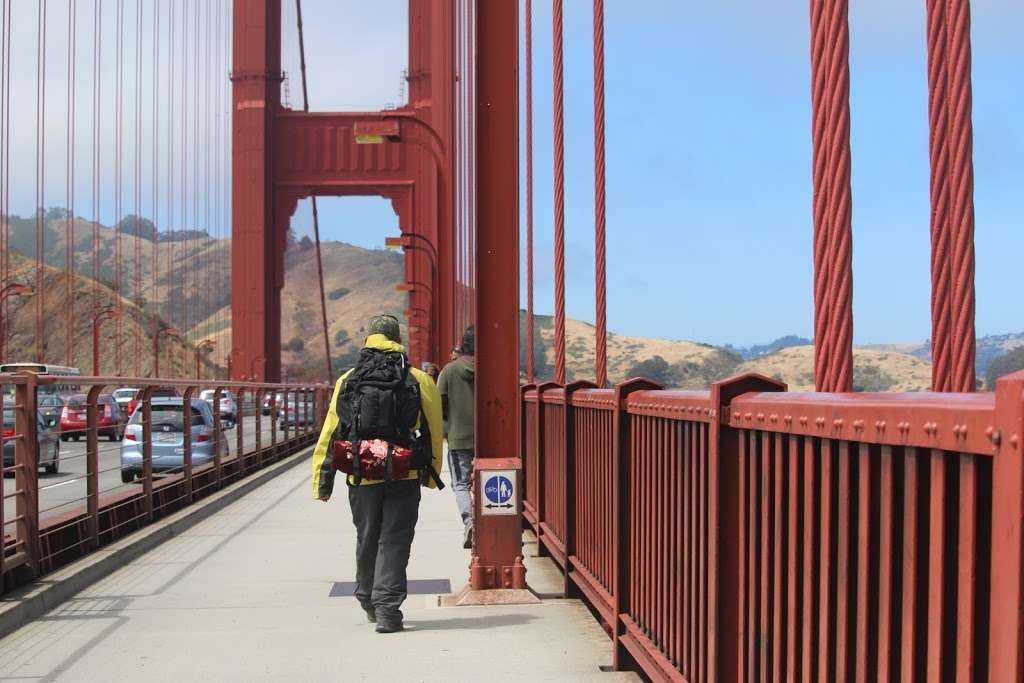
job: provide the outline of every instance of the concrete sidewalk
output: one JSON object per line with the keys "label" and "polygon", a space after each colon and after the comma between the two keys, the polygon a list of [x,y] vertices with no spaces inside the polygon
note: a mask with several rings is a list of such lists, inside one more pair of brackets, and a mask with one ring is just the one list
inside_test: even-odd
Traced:
{"label": "concrete sidewalk", "polygon": [[[603,674],[598,667],[611,662],[611,644],[585,607],[577,601],[546,600],[537,606],[439,608],[437,595],[411,595],[405,606],[407,632],[399,634],[377,635],[352,597],[329,597],[334,583],[354,579],[354,534],[343,483],[327,505],[310,500],[309,465],[306,460],[178,537],[167,542],[0,642],[0,680],[41,681],[337,681],[360,680],[403,681],[604,681],[637,680],[630,674]],[[409,579],[450,581],[453,591],[465,584],[469,552],[461,549],[461,525],[451,491],[425,491],[409,571]],[[543,592],[551,571],[540,559],[530,562],[530,583]]]}

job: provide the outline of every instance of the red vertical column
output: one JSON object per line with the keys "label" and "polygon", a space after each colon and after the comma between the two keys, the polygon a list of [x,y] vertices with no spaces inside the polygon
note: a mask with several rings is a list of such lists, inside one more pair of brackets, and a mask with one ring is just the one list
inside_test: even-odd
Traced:
{"label": "red vertical column", "polygon": [[280,60],[280,0],[235,0],[233,14],[234,35],[232,76],[233,90],[232,123],[232,262],[251,266],[232,268],[232,347],[238,351],[233,363],[233,380],[249,374],[251,367],[257,379],[277,381],[280,375],[280,308],[279,289],[283,281],[282,263],[275,247],[279,240],[273,189],[273,117],[279,106]]}
{"label": "red vertical column", "polygon": [[566,378],[565,319],[564,232],[564,123],[563,44],[563,0],[553,0],[553,77],[554,179],[554,214],[555,326],[555,381],[564,385]]}
{"label": "red vertical column", "polygon": [[[519,428],[518,321],[519,269],[518,178],[518,2],[486,2],[479,5],[475,14],[478,51],[476,69],[476,182],[468,191],[475,191],[478,216],[475,260],[478,277],[475,318],[477,322],[476,357],[476,417],[477,471],[521,469],[518,445]],[[478,482],[476,535],[473,553],[472,588],[525,588],[521,566],[521,519],[519,515],[480,516],[480,499]]]}

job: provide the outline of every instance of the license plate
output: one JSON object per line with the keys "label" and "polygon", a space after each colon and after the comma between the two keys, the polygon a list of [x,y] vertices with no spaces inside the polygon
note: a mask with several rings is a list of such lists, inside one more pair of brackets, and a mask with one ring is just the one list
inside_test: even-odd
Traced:
{"label": "license plate", "polygon": [[169,434],[165,433],[158,433],[155,438],[155,441],[161,443],[173,443],[178,441],[177,435],[172,433]]}

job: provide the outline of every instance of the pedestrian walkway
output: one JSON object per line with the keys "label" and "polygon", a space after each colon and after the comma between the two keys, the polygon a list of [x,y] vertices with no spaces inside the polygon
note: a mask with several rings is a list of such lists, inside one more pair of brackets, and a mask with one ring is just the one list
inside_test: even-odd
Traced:
{"label": "pedestrian walkway", "polygon": [[[605,674],[598,667],[611,663],[608,639],[581,602],[550,598],[534,606],[439,607],[437,581],[448,581],[456,592],[465,583],[469,553],[461,548],[462,527],[451,491],[425,491],[408,578],[428,582],[434,593],[411,595],[405,606],[407,632],[387,635],[376,634],[352,596],[331,596],[354,578],[354,535],[343,484],[327,505],[310,499],[308,458],[285,473],[137,560],[0,642],[0,680],[39,681],[481,681],[635,681],[631,674]],[[541,558],[528,559],[531,580],[542,592],[552,573]]]}

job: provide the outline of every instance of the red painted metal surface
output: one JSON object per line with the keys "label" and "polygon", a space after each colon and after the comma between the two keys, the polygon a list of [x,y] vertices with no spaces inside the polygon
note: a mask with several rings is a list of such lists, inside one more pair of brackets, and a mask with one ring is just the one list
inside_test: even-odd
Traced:
{"label": "red painted metal surface", "polygon": [[595,183],[595,375],[597,386],[604,387],[607,383],[606,245],[605,232],[606,223],[605,178],[605,103],[604,78],[604,0],[594,0],[593,9],[594,75]]}
{"label": "red painted metal surface", "polygon": [[564,186],[565,182],[564,137],[564,127],[563,0],[552,0],[553,22],[552,32],[553,46],[553,152],[554,218],[554,310],[555,381],[564,384],[566,379],[565,318],[565,207]]}
{"label": "red painted metal surface", "polygon": [[532,38],[533,32],[532,9],[532,0],[525,0],[524,11],[525,41],[524,78],[525,132],[525,164],[526,184],[525,191],[526,213],[526,285],[527,305],[526,312],[527,382],[532,383],[536,381],[536,371],[534,353],[534,278],[533,238],[534,218],[533,189],[533,80],[532,76],[533,48]]}
{"label": "red painted metal surface", "polygon": [[[522,392],[530,492],[542,492],[531,521],[553,556],[565,541],[569,592],[585,599],[613,632],[616,666],[637,668],[654,680],[1015,680],[1021,675],[1022,609],[1020,516],[1024,508],[1021,448],[1024,437],[1024,372],[1001,380],[997,394],[790,394],[768,379],[745,375],[716,384],[711,392],[659,391],[634,382],[609,390],[578,388],[568,400],[557,383]],[[573,527],[562,526],[562,503]]]}
{"label": "red painted metal surface", "polygon": [[[478,215],[476,225],[487,227],[477,231],[474,272],[478,274],[474,317],[476,324],[476,471],[500,468],[499,461],[521,470],[518,445],[520,426],[518,331],[519,322],[518,99],[519,16],[518,3],[481,3],[474,13],[476,42],[475,83],[476,134],[474,171]],[[471,572],[471,585],[473,589],[507,587],[502,577],[522,564],[521,519],[516,515],[475,516],[472,566],[493,569],[489,578],[485,573]]]}

